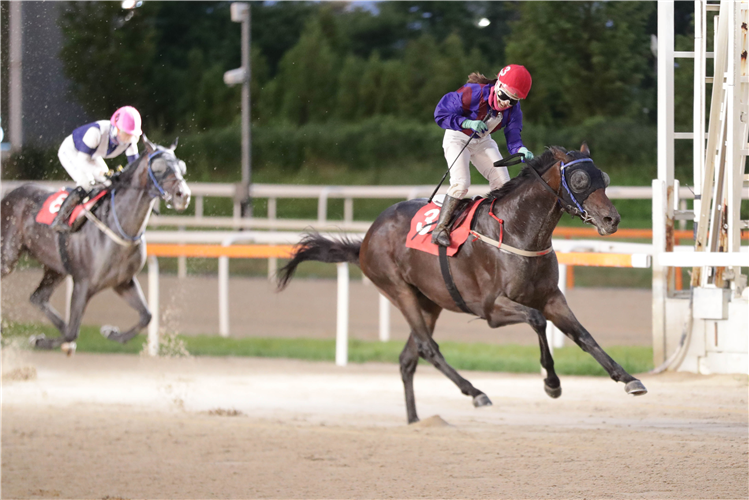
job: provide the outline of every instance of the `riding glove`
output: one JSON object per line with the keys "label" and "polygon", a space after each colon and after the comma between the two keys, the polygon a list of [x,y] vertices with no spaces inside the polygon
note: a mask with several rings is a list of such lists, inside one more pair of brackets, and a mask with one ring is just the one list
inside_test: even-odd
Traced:
{"label": "riding glove", "polygon": [[487,131],[488,129],[487,125],[483,121],[479,120],[469,120],[467,119],[462,122],[461,126],[466,129],[470,129],[478,133],[482,133]]}
{"label": "riding glove", "polygon": [[520,147],[517,152],[520,153],[524,155],[524,161],[530,160],[534,158],[534,154],[525,147]]}

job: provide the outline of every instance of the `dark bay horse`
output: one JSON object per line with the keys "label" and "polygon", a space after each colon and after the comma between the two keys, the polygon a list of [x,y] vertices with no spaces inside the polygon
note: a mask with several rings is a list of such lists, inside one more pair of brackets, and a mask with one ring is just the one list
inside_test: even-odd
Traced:
{"label": "dark bay horse", "polygon": [[[291,261],[279,271],[279,290],[286,286],[300,263],[305,261],[348,262],[359,265],[362,271],[403,314],[411,329],[409,338],[399,358],[409,423],[418,421],[414,399],[413,380],[419,356],[430,362],[458,386],[462,393],[472,397],[474,406],[491,405],[489,398],[447,364],[432,336],[440,312],[444,309],[461,312],[447,289],[441,273],[438,256],[405,247],[412,218],[427,203],[424,198],[399,203],[385,210],[372,225],[362,241],[332,240],[311,232],[300,242]],[[592,355],[615,381],[625,383],[625,392],[638,396],[647,392],[643,384],[628,373],[605,352],[575,317],[558,287],[558,263],[554,252],[532,257],[498,251],[497,247],[469,237],[455,257],[450,258],[451,273],[455,284],[470,312],[486,320],[491,328],[524,322],[530,325],[538,336],[541,354],[540,362],[546,373],[545,390],[552,399],[561,396],[561,389],[545,334],[547,320],[551,321],[581,348]],[[552,232],[565,211],[595,225],[601,235],[614,234],[621,218],[604,191],[609,178],[593,164],[588,147],[584,144],[579,152],[553,147],[526,165],[517,177],[489,194],[475,214],[474,231],[494,240],[500,240],[498,218],[504,221],[503,242],[518,249],[539,253],[551,247]]]}
{"label": "dark bay horse", "polygon": [[[8,193],[1,201],[1,276],[6,276],[13,270],[20,256],[25,252],[40,262],[44,269],[43,279],[31,296],[30,301],[40,308],[61,333],[60,337],[53,338],[37,337],[33,340],[36,347],[50,349],[75,341],[78,335],[84,310],[92,296],[110,287],[140,314],[139,323],[123,333],[115,327],[102,327],[102,334],[111,340],[124,343],[136,336],[150,322],[151,316],[136,275],[143,267],[146,259],[146,244],[142,236],[154,204],[159,197],[181,212],[189,205],[191,193],[184,179],[185,164],[175,156],[176,141],[169,149],[155,145],[144,137],[145,151],[112,180],[110,191],[93,213],[100,222],[88,221],[76,232],[68,234],[57,233],[49,226],[35,222],[35,217],[52,190],[32,184],[26,184]],[[69,320],[67,324],[49,303],[52,293],[68,274],[74,281]]]}

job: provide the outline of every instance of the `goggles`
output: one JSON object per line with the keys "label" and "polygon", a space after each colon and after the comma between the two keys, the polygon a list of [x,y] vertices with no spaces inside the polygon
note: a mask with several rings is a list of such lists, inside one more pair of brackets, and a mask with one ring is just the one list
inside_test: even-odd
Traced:
{"label": "goggles", "polygon": [[497,81],[495,88],[495,93],[498,101],[509,102],[510,106],[515,106],[519,101],[518,97],[511,96],[509,92],[504,88],[504,85]]}

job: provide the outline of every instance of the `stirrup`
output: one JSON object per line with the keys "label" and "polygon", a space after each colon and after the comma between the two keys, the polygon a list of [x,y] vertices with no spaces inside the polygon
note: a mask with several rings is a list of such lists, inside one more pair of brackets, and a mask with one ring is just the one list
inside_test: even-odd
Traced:
{"label": "stirrup", "polygon": [[438,227],[433,231],[432,236],[431,242],[436,245],[445,247],[449,247],[451,243],[450,235],[448,229],[445,227]]}

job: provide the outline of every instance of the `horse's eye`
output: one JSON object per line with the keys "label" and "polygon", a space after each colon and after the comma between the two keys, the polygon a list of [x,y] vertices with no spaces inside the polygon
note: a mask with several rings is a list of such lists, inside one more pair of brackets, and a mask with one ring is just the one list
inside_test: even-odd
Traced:
{"label": "horse's eye", "polygon": [[590,177],[586,171],[582,170],[577,170],[572,173],[570,180],[570,186],[574,192],[583,192],[589,187],[590,183]]}
{"label": "horse's eye", "polygon": [[610,178],[608,174],[604,172],[602,172],[602,174],[604,182],[605,187],[608,187],[610,183]]}

